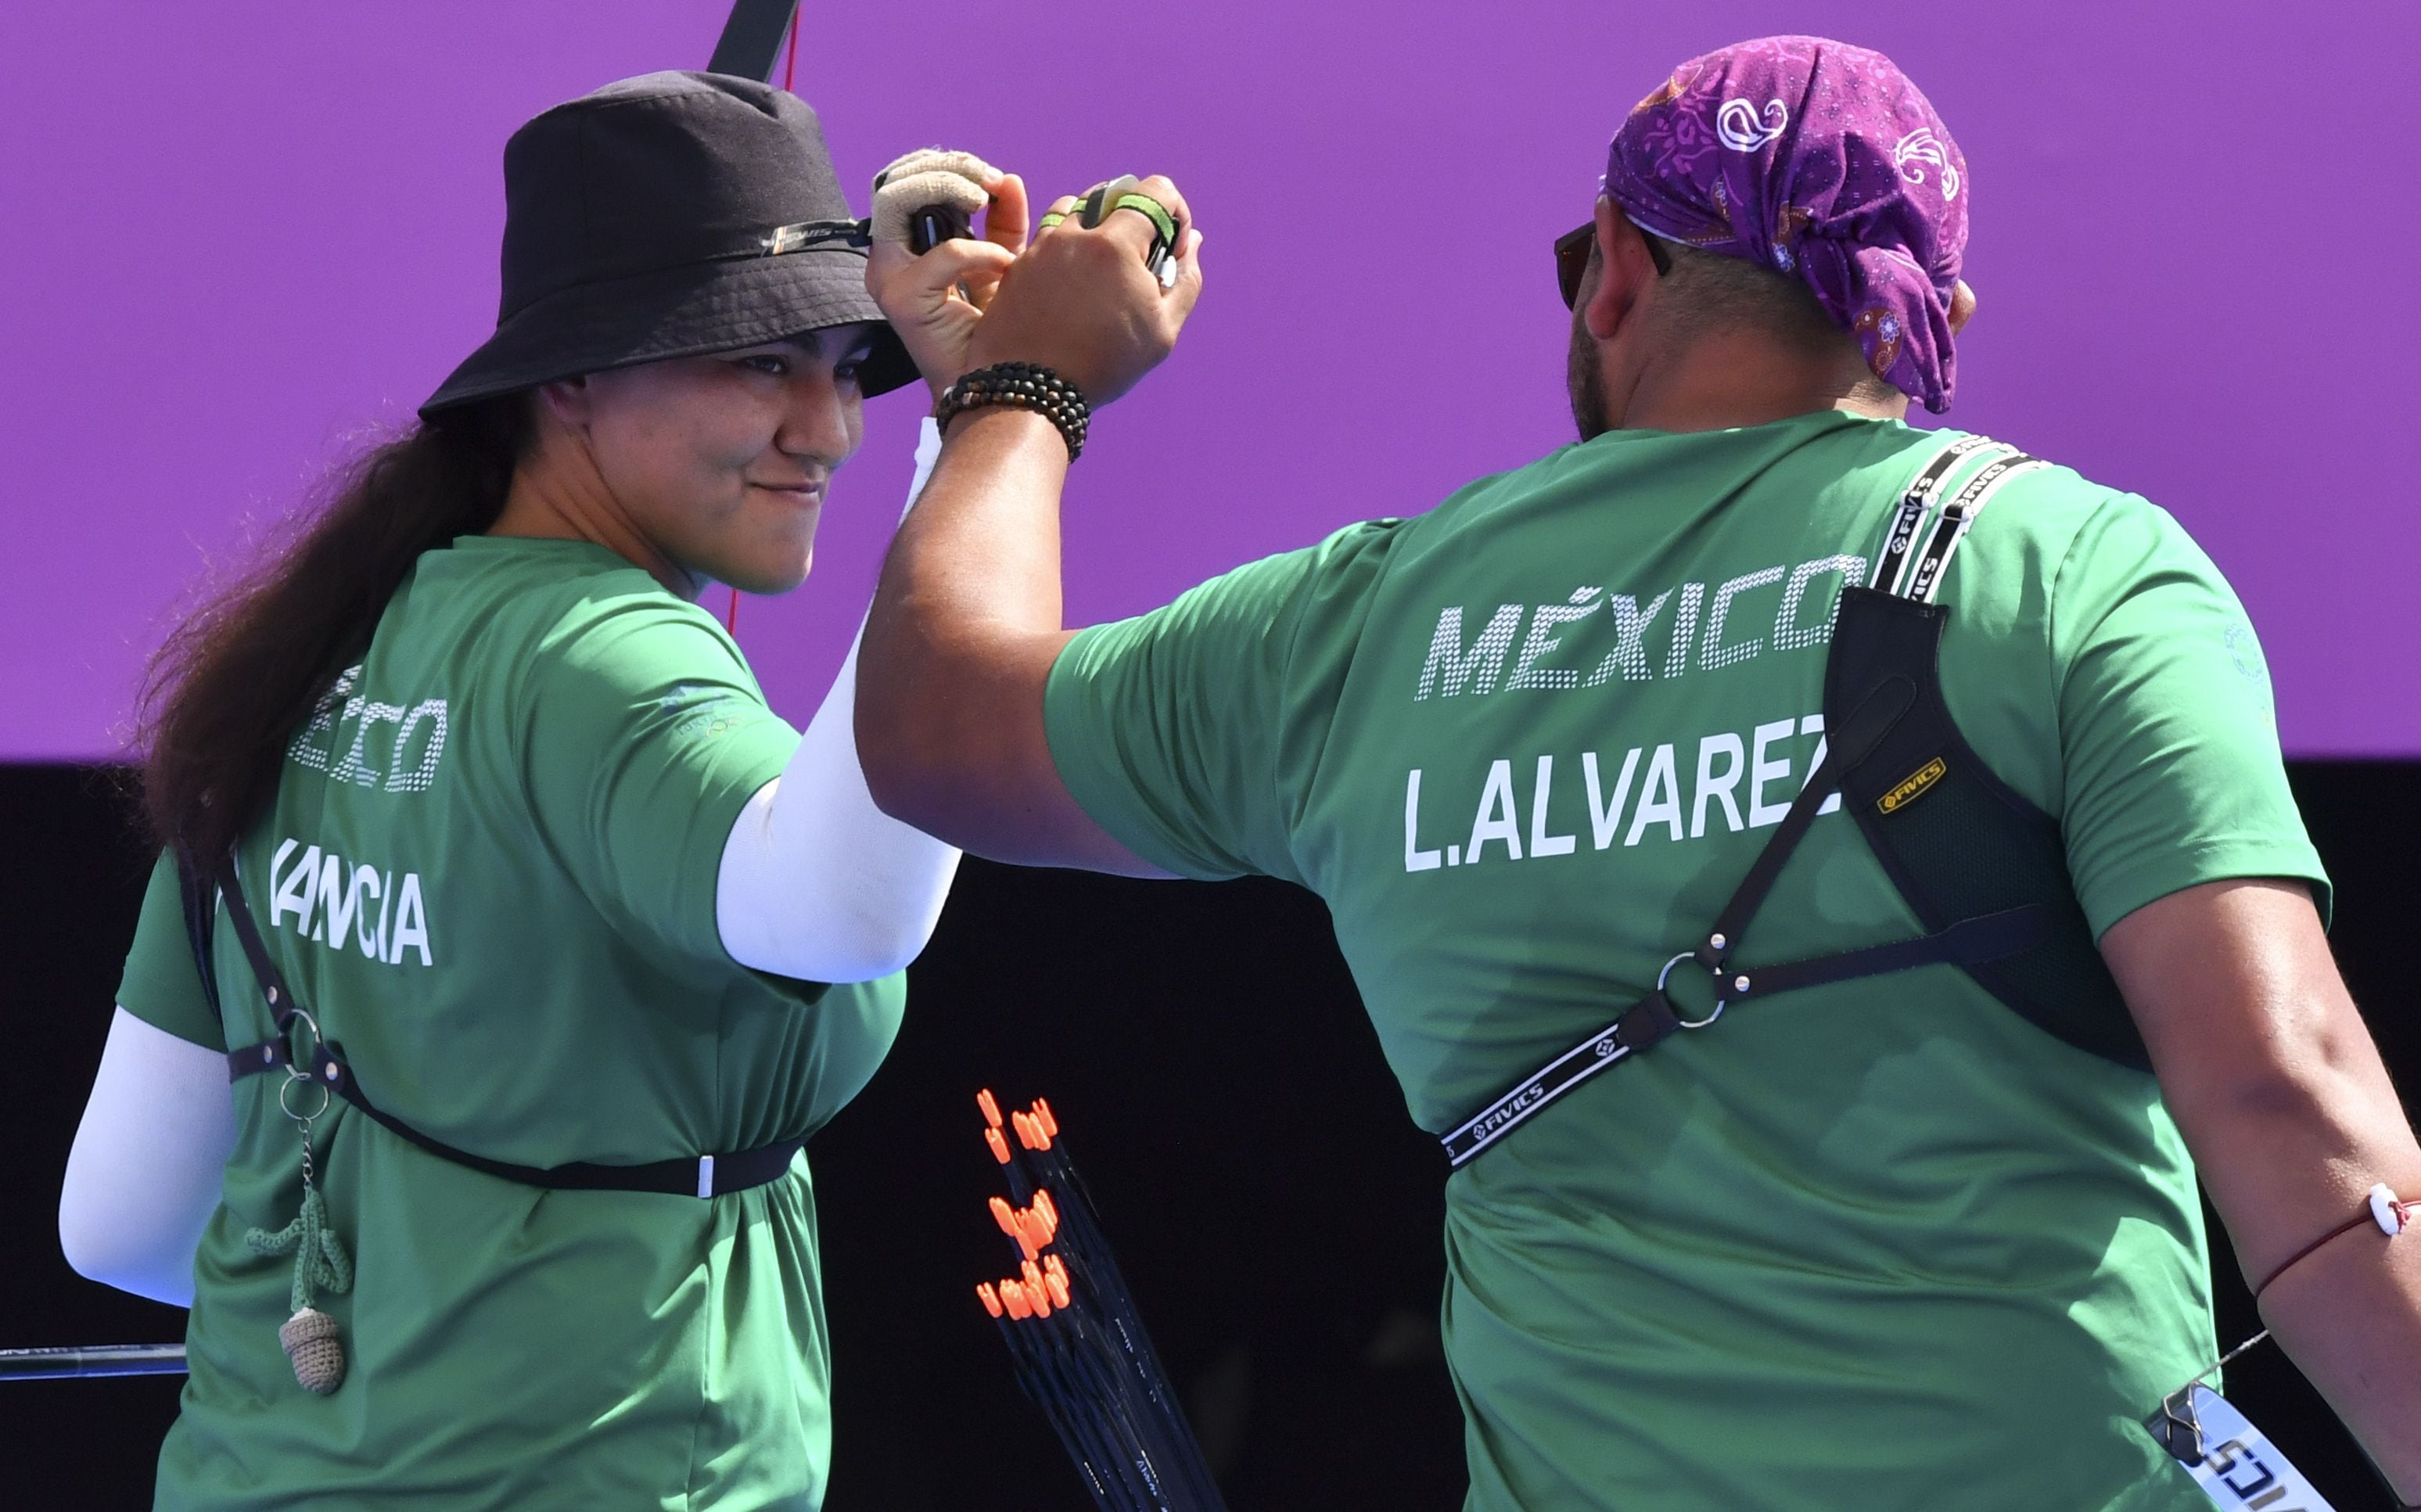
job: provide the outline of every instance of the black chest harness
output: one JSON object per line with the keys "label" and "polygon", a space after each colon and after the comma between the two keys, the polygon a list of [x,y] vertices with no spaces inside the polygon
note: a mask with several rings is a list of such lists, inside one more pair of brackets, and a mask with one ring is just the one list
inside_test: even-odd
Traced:
{"label": "black chest harness", "polygon": [[[631,1164],[575,1161],[545,1168],[489,1159],[440,1141],[370,1101],[336,1042],[322,1038],[317,1020],[298,1002],[269,953],[249,908],[230,853],[206,879],[188,855],[178,856],[186,928],[207,999],[224,1027],[227,1021],[217,990],[212,949],[213,889],[224,901],[275,1028],[271,1037],[226,1053],[230,1083],[276,1070],[288,1078],[280,1092],[280,1107],[294,1116],[291,1099],[298,1084],[316,1084],[323,1095],[340,1097],[365,1115],[414,1145],[446,1161],[505,1179],[548,1189],[642,1192],[705,1199],[767,1184],[783,1176],[805,1142],[804,1135],[748,1150]],[[298,1024],[308,1037],[308,1050],[297,1057],[293,1037]]]}
{"label": "black chest harness", "polygon": [[[1936,964],[1954,964],[2012,1010],[2060,1039],[2121,1065],[2148,1071],[2148,1056],[2073,892],[2058,823],[1994,776],[1950,719],[1941,690],[1937,652],[1947,612],[1932,602],[1949,561],[1984,506],[2010,479],[2046,463],[1981,437],[1955,441],[1933,457],[1902,497],[1870,584],[1842,590],[1821,698],[1826,743],[1815,770],[1704,939],[1665,962],[1654,989],[1601,1030],[1547,1063],[1441,1141],[1457,1167],[1597,1073],[1652,1049],[1679,1030],[1707,1029],[1734,1005],[1797,989]],[[1836,793],[1893,883],[1928,932],[1909,939],[1785,963],[1750,967],[1733,959],[1763,901],[1814,819]],[[1666,991],[1674,973],[1686,962],[1712,979],[1713,1005],[1697,1018],[1684,1017]],[[1929,532],[1923,527],[1952,472],[1976,453],[1998,453],[1947,500]]]}

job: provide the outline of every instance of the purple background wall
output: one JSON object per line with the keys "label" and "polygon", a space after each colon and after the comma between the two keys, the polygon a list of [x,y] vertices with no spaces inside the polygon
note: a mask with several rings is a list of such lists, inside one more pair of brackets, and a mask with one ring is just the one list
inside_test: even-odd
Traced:
{"label": "purple background wall", "polygon": [[[1475,475],[1518,464],[1569,438],[1547,242],[1585,216],[1610,128],[1679,59],[1750,34],[1825,28],[1894,55],[1926,88],[1965,148],[1976,201],[1969,277],[1982,294],[1953,417],[2149,495],[2179,515],[2235,580],[2268,644],[2287,744],[2298,754],[2421,754],[2421,667],[2412,616],[2421,550],[2404,463],[2415,428],[2414,197],[2421,13],[2406,0],[2293,8],[2052,1],[1978,8],[1875,2],[1845,15],[1804,5],[1357,4],[1230,0],[1209,9],[1095,0],[918,9],[912,67],[898,7],[809,3],[796,86],[820,110],[852,193],[894,152],[938,140],[981,151],[1049,195],[1126,170],[1171,172],[1206,228],[1207,297],[1176,358],[1100,423],[1069,505],[1070,615],[1103,618],[1153,605],[1202,576],[1367,515],[1418,511]],[[476,0],[400,5],[25,3],[0,6],[0,497],[12,546],[0,564],[0,758],[100,757],[120,748],[137,670],[201,568],[289,508],[318,471],[372,429],[397,424],[492,323],[502,140],[527,115],[621,74],[703,63],[726,0]],[[837,661],[905,483],[918,402],[911,392],[870,405],[866,448],[842,476],[813,579],[788,600],[744,601],[739,630],[778,708],[803,720]]]}

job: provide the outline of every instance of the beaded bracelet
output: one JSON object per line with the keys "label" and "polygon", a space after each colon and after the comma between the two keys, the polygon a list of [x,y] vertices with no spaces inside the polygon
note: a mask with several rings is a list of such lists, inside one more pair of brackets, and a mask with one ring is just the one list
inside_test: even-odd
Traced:
{"label": "beaded bracelet", "polygon": [[1047,367],[1029,363],[1006,362],[967,372],[943,393],[935,412],[936,426],[945,431],[953,418],[966,411],[988,406],[1012,407],[1040,413],[1059,430],[1072,461],[1081,455],[1088,430],[1090,405],[1080,390]]}

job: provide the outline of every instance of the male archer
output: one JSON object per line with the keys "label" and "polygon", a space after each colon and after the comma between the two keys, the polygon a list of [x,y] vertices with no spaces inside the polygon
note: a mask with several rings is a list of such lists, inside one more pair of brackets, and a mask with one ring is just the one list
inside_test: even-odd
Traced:
{"label": "male archer", "polygon": [[[1776,37],[1687,62],[1618,127],[1592,221],[1560,244],[1578,441],[1404,520],[1375,520],[1211,580],[1149,615],[1070,632],[1060,624],[1057,502],[1082,417],[987,370],[1019,361],[1099,405],[1165,355],[1200,287],[1194,237],[1168,297],[1143,269],[1144,216],[1057,225],[1022,255],[972,328],[937,469],[888,562],[864,647],[856,725],[867,780],[883,808],[979,855],[1144,875],[1284,877],[1321,895],[1414,1119],[1449,1145],[1444,1339],[1467,1417],[1472,1508],[2195,1507],[2201,1495],[2143,1420],[2216,1357],[2196,1177],[2209,1186],[2269,1323],[2408,1500],[2421,1498],[2421,1245],[2366,1217],[2375,1184],[2421,1196],[2421,1151],[2326,949],[2327,882],[2290,798],[2243,610],[2212,564],[2162,509],[2001,444],[1903,424],[1908,400],[1950,407],[1970,186],[1951,132],[1887,58],[1829,40]],[[914,351],[953,265],[878,247],[868,281]],[[1343,411],[1339,444],[1383,445],[1383,377]],[[1145,182],[1184,222],[1173,185]]]}

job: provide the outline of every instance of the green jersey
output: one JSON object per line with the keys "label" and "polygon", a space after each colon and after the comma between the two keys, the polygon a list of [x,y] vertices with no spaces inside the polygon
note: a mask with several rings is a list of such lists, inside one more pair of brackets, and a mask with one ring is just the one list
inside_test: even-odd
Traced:
{"label": "green jersey", "polygon": [[[1875,562],[1894,502],[1942,440],[1898,424],[1826,412],[1731,432],[1614,432],[1463,490],[1422,518],[1375,521],[1211,581],[1154,614],[1080,633],[1057,660],[1046,701],[1057,767],[1085,811],[1142,857],[1192,878],[1277,875],[1321,895],[1415,1122],[1444,1134],[1646,993],[1667,959],[1698,943],[1820,757],[1821,685],[1836,594]],[[2058,1042],[1945,965],[1760,1000],[1583,1084],[1448,1178],[1444,1337],[1465,1413],[1475,1509],[2021,1505],[2189,1509],[2201,1496],[2136,1421],[2213,1358],[2206,1245],[2192,1165],[2152,1079]],[[2242,610],[2213,567],[2165,513],[2054,468],[2017,477],[1980,517],[1947,578],[1941,672],[1951,714],[1999,775],[2062,822],[2070,871],[2094,930],[2172,891],[2226,877],[2323,878],[2285,785],[2263,662]],[[1847,814],[1818,818],[1732,958],[1742,971],[1923,933]]]}
{"label": "green jersey", "polygon": [[[798,734],[770,710],[737,647],[710,616],[608,551],[582,542],[468,537],[426,554],[289,752],[272,812],[241,844],[239,871],[268,949],[379,1107],[458,1148],[515,1164],[634,1163],[752,1148],[814,1130],[858,1091],[889,1048],[903,1006],[902,978],[832,988],[768,977],[737,965],[719,942],[714,898],[722,849],[747,798],[781,772]],[[713,1199],[541,1189],[487,1176],[427,1153],[336,1100],[316,1126],[319,1180],[357,1273],[349,1291],[317,1301],[340,1324],[351,1373],[328,1397],[302,1391],[279,1346],[293,1261],[255,1255],[243,1235],[292,1220],[300,1195],[299,1144],[272,1073],[233,1083],[240,1137],[196,1262],[183,1409],[162,1451],[157,1504],[175,1508],[315,1506],[812,1508],[820,1502],[828,1454],[828,1347],[819,1289],[815,1207],[804,1156],[776,1182]],[[220,1050],[270,1037],[270,1016],[223,909],[213,944],[225,1029],[207,1007],[180,922],[174,870],[156,870],[119,995],[127,1010],[181,1037]]]}

